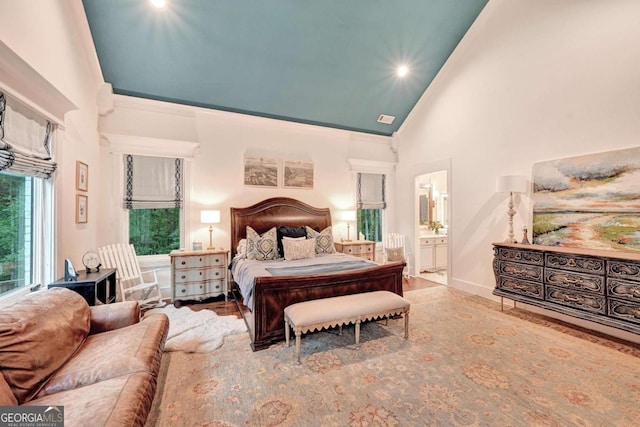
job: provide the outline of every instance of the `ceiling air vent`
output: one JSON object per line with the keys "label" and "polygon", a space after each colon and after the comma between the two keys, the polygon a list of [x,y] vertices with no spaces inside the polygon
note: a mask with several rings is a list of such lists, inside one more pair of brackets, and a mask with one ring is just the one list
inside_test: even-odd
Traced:
{"label": "ceiling air vent", "polygon": [[392,124],[395,119],[395,116],[385,115],[386,114],[382,114],[378,117],[377,122],[385,124]]}

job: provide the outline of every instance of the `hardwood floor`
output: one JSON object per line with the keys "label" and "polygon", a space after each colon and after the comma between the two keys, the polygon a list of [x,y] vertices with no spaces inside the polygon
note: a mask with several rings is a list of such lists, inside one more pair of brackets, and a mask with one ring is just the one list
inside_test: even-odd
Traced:
{"label": "hardwood floor", "polygon": [[[221,316],[234,315],[239,318],[241,317],[241,309],[246,311],[246,308],[231,297],[230,296],[226,302],[223,296],[220,297],[207,299],[202,302],[183,302],[181,306],[187,306],[196,311],[207,309],[212,310]],[[412,277],[408,279],[403,279],[403,290],[408,291],[438,286],[443,286],[438,283],[417,277]]]}

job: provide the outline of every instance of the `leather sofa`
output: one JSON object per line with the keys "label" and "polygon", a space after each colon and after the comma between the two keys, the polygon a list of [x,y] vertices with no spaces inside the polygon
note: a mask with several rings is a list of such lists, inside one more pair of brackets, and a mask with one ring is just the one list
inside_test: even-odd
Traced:
{"label": "leather sofa", "polygon": [[90,307],[79,294],[64,288],[54,288],[28,296],[0,310],[0,406],[28,405],[63,406],[65,426],[144,426],[153,401],[160,364],[169,324],[167,316],[163,314],[149,314],[141,320],[139,304],[133,301]]}

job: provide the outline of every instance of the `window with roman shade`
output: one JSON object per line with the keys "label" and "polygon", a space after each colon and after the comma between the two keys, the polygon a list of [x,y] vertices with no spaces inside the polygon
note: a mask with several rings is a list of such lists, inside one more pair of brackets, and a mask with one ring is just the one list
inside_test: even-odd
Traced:
{"label": "window with roman shade", "polygon": [[46,179],[50,178],[56,169],[56,162],[52,161],[51,147],[55,126],[45,118],[20,103],[0,90],[0,171]]}
{"label": "window with roman shade", "polygon": [[125,185],[123,203],[125,209],[181,208],[183,200],[183,158],[172,158],[132,155],[126,154],[124,158],[124,181]]}
{"label": "window with roman shade", "polygon": [[358,234],[364,236],[365,239],[379,243],[382,239],[382,233],[383,211],[386,207],[385,181],[387,177],[383,174],[367,173],[357,173],[357,226]]}
{"label": "window with roman shade", "polygon": [[357,203],[359,209],[386,209],[385,184],[385,174],[361,173],[357,173]]}

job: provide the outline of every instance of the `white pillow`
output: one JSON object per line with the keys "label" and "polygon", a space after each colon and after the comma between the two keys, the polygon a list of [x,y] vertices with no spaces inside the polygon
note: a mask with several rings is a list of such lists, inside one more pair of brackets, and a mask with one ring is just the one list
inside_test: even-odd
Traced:
{"label": "white pillow", "polygon": [[303,237],[301,238],[283,238],[282,244],[283,242],[284,256],[285,260],[291,260],[312,258],[315,257],[315,248],[316,244],[315,239],[307,239]]}

